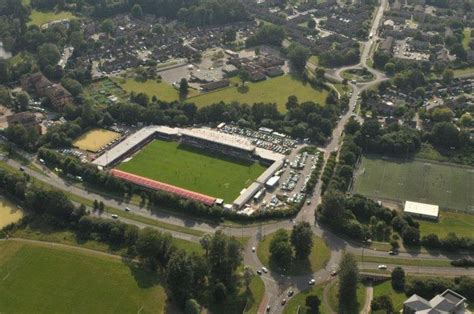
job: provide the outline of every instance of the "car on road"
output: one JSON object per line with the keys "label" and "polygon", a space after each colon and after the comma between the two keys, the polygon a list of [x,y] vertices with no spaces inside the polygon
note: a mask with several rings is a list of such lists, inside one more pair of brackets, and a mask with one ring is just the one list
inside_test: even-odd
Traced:
{"label": "car on road", "polygon": [[386,270],[387,268],[387,266],[383,264],[379,265],[378,264],[378,269],[382,270]]}
{"label": "car on road", "polygon": [[331,271],[330,276],[334,277],[335,276],[337,275],[337,271],[336,270],[332,270],[334,271]]}
{"label": "car on road", "polygon": [[309,280],[308,284],[310,285],[314,285],[316,281],[314,280],[316,279],[313,279]]}
{"label": "car on road", "polygon": [[282,306],[286,304],[286,299],[283,299],[281,302],[281,304]]}
{"label": "car on road", "polygon": [[287,294],[289,298],[290,297],[293,296],[294,292],[293,290],[289,290]]}
{"label": "car on road", "polygon": [[129,207],[125,207],[124,209],[127,213],[128,211],[129,213],[130,209]]}
{"label": "car on road", "polygon": [[256,249],[253,245],[252,250],[252,252],[256,252]]}
{"label": "car on road", "polygon": [[396,250],[391,250],[387,253],[389,253],[389,255],[398,255],[399,252]]}
{"label": "car on road", "polygon": [[266,312],[270,312],[271,307],[270,306],[269,304],[266,308]]}
{"label": "car on road", "polygon": [[262,271],[265,273],[268,273],[268,269],[266,267],[262,267]]}
{"label": "car on road", "polygon": [[114,219],[118,219],[118,215],[114,214],[113,214],[110,216]]}
{"label": "car on road", "polygon": [[25,171],[25,168],[22,166],[20,166],[19,169],[21,171]]}
{"label": "car on road", "polygon": [[260,270],[258,270],[256,271],[258,275],[262,275],[262,271]]}

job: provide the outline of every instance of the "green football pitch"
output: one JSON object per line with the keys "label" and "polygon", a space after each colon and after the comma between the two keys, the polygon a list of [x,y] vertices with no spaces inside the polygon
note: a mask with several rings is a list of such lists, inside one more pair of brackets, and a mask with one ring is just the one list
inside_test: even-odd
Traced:
{"label": "green football pitch", "polygon": [[88,252],[84,253],[73,249],[47,247],[43,245],[26,244],[12,241],[0,242],[0,313],[157,313],[164,313],[166,296],[164,289],[156,280],[156,275],[125,264],[121,260]]}
{"label": "green football pitch", "polygon": [[265,167],[259,163],[239,160],[220,155],[213,155],[201,150],[181,145],[177,142],[171,141],[154,140],[133,156],[131,160],[126,161],[119,165],[118,169],[196,192],[223,199],[227,203],[231,203],[239,194],[242,189],[249,186],[257,177],[265,171]]}
{"label": "green football pitch", "polygon": [[432,163],[419,160],[405,162],[381,159],[376,157],[365,156],[356,172],[354,192],[371,197],[405,201],[406,200],[435,204],[443,208],[470,211],[474,212],[474,168],[461,167],[457,165]]}

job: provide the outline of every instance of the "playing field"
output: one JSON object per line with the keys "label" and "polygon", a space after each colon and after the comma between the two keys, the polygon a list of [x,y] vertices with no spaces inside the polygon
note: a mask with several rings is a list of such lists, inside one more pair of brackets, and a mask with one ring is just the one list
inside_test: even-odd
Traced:
{"label": "playing field", "polygon": [[459,167],[454,165],[431,163],[419,160],[407,162],[399,162],[372,157],[364,157],[359,168],[356,172],[357,177],[355,183],[354,192],[376,198],[385,198],[404,201],[407,200],[432,204],[436,204],[443,208],[474,211],[474,168]]}
{"label": "playing field", "polygon": [[156,275],[125,264],[120,260],[92,253],[84,253],[71,249],[63,249],[46,247],[41,245],[33,245],[10,241],[0,242],[0,312],[5,313],[153,313],[164,313],[166,296],[164,290],[157,282]]}
{"label": "playing field", "polygon": [[23,216],[23,211],[19,209],[11,202],[0,195],[0,229],[12,223],[14,223],[20,220]]}
{"label": "playing field", "polygon": [[226,156],[216,156],[197,149],[181,145],[177,142],[171,142],[155,140],[142,149],[130,160],[119,165],[118,169],[155,180],[218,198],[222,198],[225,202],[230,203],[237,197],[242,189],[248,186],[265,170],[264,166],[258,163],[232,159]]}
{"label": "playing field", "polygon": [[101,129],[96,129],[88,132],[82,135],[76,140],[74,141],[73,146],[83,150],[91,151],[92,152],[96,152],[103,146],[107,144],[120,137],[120,134],[112,131]]}
{"label": "playing field", "polygon": [[[287,111],[285,106],[289,96],[293,95],[297,96],[299,102],[312,101],[324,105],[328,92],[327,90],[316,90],[308,84],[304,84],[299,80],[294,78],[289,75],[282,76],[255,83],[247,82],[244,87],[231,87],[218,90],[214,92],[207,93],[199,96],[188,98],[188,102],[193,102],[198,106],[205,106],[222,101],[229,103],[235,101],[250,104],[262,102],[267,103],[276,103],[279,111],[283,112]],[[234,82],[240,82],[238,80]]]}
{"label": "playing field", "polygon": [[66,19],[71,20],[69,19],[74,19],[75,17],[71,12],[65,11],[56,12],[50,11],[44,11],[46,12],[36,10],[32,10],[31,12],[30,19],[31,19],[29,23],[27,24],[40,26],[47,23],[58,20]]}

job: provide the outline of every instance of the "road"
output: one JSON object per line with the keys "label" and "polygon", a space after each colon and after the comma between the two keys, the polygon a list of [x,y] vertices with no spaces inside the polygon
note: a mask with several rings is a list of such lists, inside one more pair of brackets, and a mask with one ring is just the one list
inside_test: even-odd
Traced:
{"label": "road", "polygon": [[[290,287],[296,293],[308,288],[308,281],[313,278],[319,283],[325,281],[332,280],[330,273],[339,263],[344,251],[361,254],[365,256],[388,257],[387,252],[378,251],[362,248],[360,244],[342,239],[315,221],[314,211],[321,199],[321,181],[316,185],[310,205],[305,204],[294,220],[286,220],[265,224],[240,227],[224,226],[166,211],[137,206],[120,199],[88,190],[78,185],[73,185],[45,169],[41,173],[25,167],[25,172],[37,180],[46,182],[56,188],[89,200],[95,200],[102,201],[108,207],[120,208],[129,207],[133,214],[157,220],[172,225],[184,227],[211,233],[219,229],[230,235],[238,237],[242,235],[251,236],[243,251],[244,263],[253,269],[261,269],[262,265],[256,254],[252,250],[264,236],[273,232],[280,228],[291,229],[295,222],[304,221],[311,223],[314,234],[324,239],[331,250],[331,255],[326,267],[310,275],[298,276],[283,276],[277,273],[271,272],[263,274],[262,278],[265,285],[265,296],[260,307],[263,312],[268,304],[271,308],[271,313],[282,313],[283,309],[281,302]],[[332,80],[342,81],[341,74],[346,69],[365,67],[374,75],[374,80],[366,83],[349,84],[353,91],[349,103],[349,110],[341,117],[333,131],[331,141],[322,149],[326,162],[330,153],[338,149],[342,139],[344,127],[351,116],[356,106],[358,97],[363,90],[381,82],[387,78],[382,73],[367,66],[367,62],[370,58],[371,48],[376,42],[377,38],[376,34],[387,5],[387,0],[382,0],[374,17],[371,32],[374,36],[364,43],[360,62],[356,65],[341,68],[325,75]],[[474,269],[443,267],[403,266],[407,273],[420,274],[439,274],[453,276],[461,274],[474,275]],[[136,225],[141,229],[148,226],[170,232],[174,237],[198,243],[199,237],[177,231],[172,231],[121,217],[121,221]],[[455,258],[457,255],[432,255],[425,253],[414,254],[408,253],[401,253],[395,258],[443,259]],[[364,269],[377,269],[378,264],[364,262]],[[5,161],[13,167],[17,168],[21,165],[13,160]],[[389,268],[393,267],[396,263],[395,259],[393,264],[388,264]],[[109,217],[106,212],[104,216]]]}

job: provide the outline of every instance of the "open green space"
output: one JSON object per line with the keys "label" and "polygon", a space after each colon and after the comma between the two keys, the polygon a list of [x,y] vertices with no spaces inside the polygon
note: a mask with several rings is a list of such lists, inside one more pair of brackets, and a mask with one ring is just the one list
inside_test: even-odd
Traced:
{"label": "open green space", "polygon": [[437,235],[441,238],[446,236],[448,233],[453,232],[460,236],[472,237],[474,233],[474,213],[453,212],[449,211],[445,211],[441,210],[439,216],[439,221],[418,220],[420,227],[420,232],[422,236],[432,233]]}
{"label": "open green space", "polygon": [[465,28],[463,32],[464,37],[462,42],[464,49],[468,50],[469,48],[469,44],[472,39],[472,30],[469,28]]}
{"label": "open green space", "polygon": [[67,19],[74,19],[75,17],[71,12],[65,11],[61,11],[57,12],[53,11],[45,11],[31,10],[30,20],[29,24],[31,25],[35,25],[40,26],[47,23],[58,20]]}
{"label": "open green space", "polygon": [[197,192],[224,199],[225,202],[230,203],[238,196],[240,191],[251,184],[266,168],[259,163],[233,159],[226,156],[220,156],[212,155],[204,151],[179,144],[178,142],[170,142],[159,140],[155,140],[142,149],[130,160],[119,165],[118,169],[128,172]]}
{"label": "open green space", "polygon": [[255,83],[247,82],[243,87],[239,85],[238,87],[233,86],[193,97],[188,98],[188,102],[193,102],[198,106],[205,106],[222,101],[229,103],[233,101],[250,104],[262,102],[267,103],[276,103],[279,111],[283,112],[287,111],[285,105],[289,96],[293,95],[297,96],[299,102],[312,101],[324,105],[328,92],[327,90],[316,90],[308,84],[304,84],[299,80],[289,75],[282,76]]}
{"label": "open green space", "polygon": [[164,101],[169,102],[175,101],[180,99],[178,91],[169,84],[163,81],[151,80],[143,81],[138,81],[132,78],[125,79],[123,78],[113,78],[113,81],[120,85],[121,88],[128,93],[134,92],[137,93],[144,93],[150,96],[148,97],[156,96],[160,100]]}
{"label": "open green space", "polygon": [[[374,298],[379,297],[385,295],[389,296],[392,301],[393,306],[396,313],[398,313],[403,307],[403,302],[405,302],[407,298],[407,296],[402,292],[398,292],[393,289],[390,280],[388,280],[374,285],[373,290],[373,294]],[[379,313],[382,314],[382,312]]]}
{"label": "open green space", "polygon": [[[313,235],[313,247],[310,255],[307,260],[294,261],[294,262],[291,268],[287,273],[293,275],[301,275],[313,273],[322,268],[326,266],[330,258],[330,250],[322,238]],[[271,241],[275,234],[267,235],[259,244],[257,250],[257,254],[260,261],[266,266],[273,270],[278,272],[280,270],[276,267],[271,265],[270,260],[270,254],[269,249]]]}
{"label": "open green space", "polygon": [[163,287],[159,285],[159,280],[155,274],[146,272],[132,265],[127,265],[120,260],[94,253],[85,253],[70,249],[63,249],[27,244],[12,241],[0,242],[0,275],[3,279],[0,283],[0,309],[6,313],[131,313],[139,312],[144,313],[161,313],[165,312],[166,295]]}
{"label": "open green space", "polygon": [[403,202],[407,200],[439,205],[440,207],[467,211],[474,211],[474,168],[462,167],[450,164],[432,163],[420,160],[405,161],[387,160],[374,156],[364,156],[356,174],[354,192],[375,198],[398,200]]}
{"label": "open green space", "polygon": [[95,103],[99,105],[99,106],[110,105],[114,103],[109,97],[114,98],[112,97],[117,97],[117,101],[124,101],[128,99],[126,92],[116,84],[113,80],[107,78],[92,83],[88,86],[86,90],[86,94],[93,99]]}
{"label": "open green space", "polygon": [[[338,312],[339,310],[339,291],[338,293],[339,286],[339,282],[334,282],[336,283],[332,283],[330,289],[329,287],[329,292],[328,301],[330,306],[333,311]],[[357,288],[357,296],[358,310],[354,309],[353,313],[355,313],[359,311],[363,308],[365,304],[366,294],[366,287],[363,283],[358,283]]]}
{"label": "open green space", "polygon": [[317,296],[321,303],[319,307],[319,313],[331,313],[331,310],[327,308],[323,302],[322,303],[323,297],[323,293],[325,286],[329,283],[324,283],[312,287],[299,293],[289,300],[288,303],[283,312],[285,314],[293,314],[297,313],[304,314],[311,314],[310,309],[306,305],[306,298],[310,296]]}

